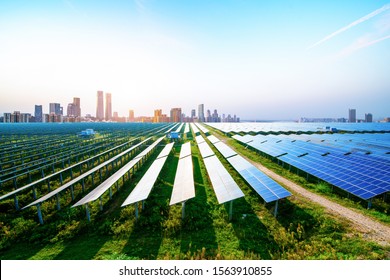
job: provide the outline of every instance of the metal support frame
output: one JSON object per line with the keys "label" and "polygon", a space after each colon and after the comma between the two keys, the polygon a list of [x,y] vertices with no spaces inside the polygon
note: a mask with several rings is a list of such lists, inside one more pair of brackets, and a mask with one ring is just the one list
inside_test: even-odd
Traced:
{"label": "metal support frame", "polygon": [[100,211],[103,211],[102,196],[101,198],[100,196],[99,201],[99,207]]}
{"label": "metal support frame", "polygon": [[86,215],[88,222],[92,221],[91,220],[90,217],[90,213],[88,205],[88,202],[86,205],[85,203]]}
{"label": "metal support frame", "polygon": [[44,223],[41,210],[40,204],[38,204],[40,203],[36,204],[37,208],[38,218],[41,225],[45,224]]}
{"label": "metal support frame", "polygon": [[186,201],[182,202],[182,217],[180,218],[184,219],[185,215],[185,202]]}
{"label": "metal support frame", "polygon": [[56,194],[57,209],[58,210],[60,210],[60,202],[59,193]]}
{"label": "metal support frame", "polygon": [[229,221],[233,220],[232,219],[233,209],[233,200],[231,200],[229,204]]}
{"label": "metal support frame", "polygon": [[16,193],[14,196],[14,200],[15,208],[17,211],[20,210],[18,199]]}
{"label": "metal support frame", "polygon": [[372,205],[372,199],[370,199],[369,198],[368,203],[367,209],[371,209]]}
{"label": "metal support frame", "polygon": [[278,216],[277,215],[278,209],[278,201],[280,200],[276,200],[274,212],[274,217]]}
{"label": "metal support frame", "polygon": [[112,187],[110,187],[109,190],[109,197],[111,201],[112,198]]}
{"label": "metal support frame", "polygon": [[70,187],[71,193],[71,198],[73,202],[74,199],[74,188],[72,184]]}

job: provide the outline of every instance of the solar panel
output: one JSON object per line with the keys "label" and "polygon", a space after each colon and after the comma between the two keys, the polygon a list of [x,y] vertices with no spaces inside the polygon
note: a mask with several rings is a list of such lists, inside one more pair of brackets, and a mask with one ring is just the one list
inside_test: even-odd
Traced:
{"label": "solar panel", "polygon": [[184,134],[186,134],[190,132],[190,130],[189,123],[186,123],[184,131]]}
{"label": "solar panel", "polygon": [[221,154],[226,158],[228,158],[237,154],[234,150],[224,143],[222,142],[216,142],[214,145]]}
{"label": "solar panel", "polygon": [[190,156],[179,159],[178,165],[175,177],[174,184],[170,201],[170,206],[178,203],[184,202],[191,198],[195,197],[195,188],[193,176],[193,171],[192,158],[193,157]]}
{"label": "solar panel", "polygon": [[206,141],[205,140],[203,137],[203,136],[199,135],[195,137],[195,139],[198,145]]}
{"label": "solar panel", "polygon": [[164,165],[168,155],[172,148],[174,143],[170,143],[166,145],[157,158],[150,167],[127,198],[122,205],[122,207],[131,204],[147,199],[156,181],[161,170]]}
{"label": "solar panel", "polygon": [[203,158],[206,158],[210,156],[214,155],[214,153],[212,149],[211,149],[207,143],[208,142],[203,142],[199,144],[198,145],[199,149]]}
{"label": "solar panel", "polygon": [[220,161],[216,156],[210,156],[212,157],[204,158],[204,162],[215,193],[218,201],[221,204],[244,196],[244,194],[231,176],[227,171]]}
{"label": "solar panel", "polygon": [[199,129],[196,127],[194,123],[191,123],[191,128],[193,131],[195,135],[199,133],[200,133]]}
{"label": "solar panel", "polygon": [[199,123],[196,124],[199,129],[204,133],[205,133],[205,134],[209,132],[209,130]]}
{"label": "solar panel", "polygon": [[249,162],[239,155],[236,155],[227,159],[230,163],[240,174],[251,187],[268,203],[277,200],[290,196],[292,194],[285,189],[276,182],[263,173]]}
{"label": "solar panel", "polygon": [[171,151],[173,147],[174,143],[173,142],[168,144],[167,144],[157,157],[157,159],[168,156]]}
{"label": "solar panel", "polygon": [[189,142],[184,143],[186,144],[182,144],[179,159],[180,157],[180,159],[188,156],[191,155],[191,143]]}
{"label": "solar panel", "polygon": [[215,144],[216,143],[221,141],[216,137],[213,135],[211,135],[207,137],[212,144]]}

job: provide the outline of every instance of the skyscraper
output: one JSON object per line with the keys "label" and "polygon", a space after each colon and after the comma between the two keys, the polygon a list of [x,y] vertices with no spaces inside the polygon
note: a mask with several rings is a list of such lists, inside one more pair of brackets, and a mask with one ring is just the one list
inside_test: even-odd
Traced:
{"label": "skyscraper", "polygon": [[198,117],[200,122],[204,122],[205,121],[204,108],[204,104],[200,104],[199,106],[198,104]]}
{"label": "skyscraper", "polygon": [[181,118],[182,114],[181,112],[181,108],[172,108],[170,112],[170,121],[173,122],[181,122]]}
{"label": "skyscraper", "polygon": [[75,117],[81,117],[81,111],[80,102],[80,98],[76,97],[73,98],[73,103],[75,106]]}
{"label": "skyscraper", "polygon": [[104,119],[104,113],[103,96],[103,91],[97,91],[97,104],[96,115],[96,119],[100,120],[100,121]]}
{"label": "skyscraper", "polygon": [[160,123],[161,121],[160,119],[162,115],[162,111],[161,109],[157,109],[155,110],[154,111],[154,115],[153,122],[156,123]]}
{"label": "skyscraper", "polygon": [[129,122],[134,122],[135,120],[134,114],[134,110],[129,110]]}
{"label": "skyscraper", "polygon": [[356,109],[349,109],[349,122],[352,123],[356,123]]}
{"label": "skyscraper", "polygon": [[58,103],[50,103],[49,106],[49,113],[52,114],[58,115],[62,115],[61,108],[60,104]]}
{"label": "skyscraper", "polygon": [[371,113],[367,113],[366,115],[365,113],[365,122],[369,123],[372,122],[373,122],[373,115]]}
{"label": "skyscraper", "polygon": [[34,114],[35,118],[35,122],[41,122],[43,121],[42,116],[43,114],[42,109],[42,105],[35,105],[35,112]]}
{"label": "skyscraper", "polygon": [[108,121],[112,119],[112,106],[111,93],[106,93],[106,101],[105,116],[105,120]]}

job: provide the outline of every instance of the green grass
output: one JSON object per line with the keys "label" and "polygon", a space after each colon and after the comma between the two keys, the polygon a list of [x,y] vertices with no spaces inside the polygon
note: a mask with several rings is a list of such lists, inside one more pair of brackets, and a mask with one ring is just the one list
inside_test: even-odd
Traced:
{"label": "green grass", "polygon": [[[191,140],[192,144],[194,175],[196,197],[186,202],[186,217],[181,219],[181,205],[168,206],[170,199],[181,145],[175,146],[140,214],[139,219],[135,219],[134,206],[120,207],[120,206],[158,154],[158,149],[131,178],[127,178],[125,183],[118,192],[114,192],[113,199],[104,198],[104,209],[100,211],[97,202],[91,205],[91,222],[86,221],[84,208],[68,208],[71,204],[69,197],[60,211],[55,211],[55,202],[47,203],[45,211],[52,213],[42,226],[38,224],[35,209],[30,209],[22,213],[10,211],[0,215],[0,259],[107,259],[111,260],[124,259],[128,260],[141,259],[389,259],[389,248],[366,240],[352,229],[346,222],[325,212],[323,208],[306,200],[295,197],[291,197],[280,202],[278,218],[273,217],[273,203],[265,204],[262,200],[225,161],[221,159],[246,196],[234,201],[232,222],[228,217],[228,205],[219,205],[216,198],[198,149],[195,142]],[[12,200],[2,204],[3,209],[12,205]],[[193,139],[190,134],[187,140]],[[254,158],[258,156],[251,153]],[[326,187],[323,192],[327,193]]]}

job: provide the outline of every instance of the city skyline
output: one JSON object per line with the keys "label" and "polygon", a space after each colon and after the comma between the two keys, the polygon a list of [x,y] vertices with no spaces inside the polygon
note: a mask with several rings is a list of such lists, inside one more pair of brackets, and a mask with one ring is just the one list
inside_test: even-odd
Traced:
{"label": "city skyline", "polygon": [[222,1],[130,1],[108,1],[80,2],[65,0],[58,1],[1,1],[0,7],[0,115],[16,110],[33,114],[35,104],[45,105],[56,101],[66,111],[70,96],[78,96],[82,103],[82,114],[96,115],[96,88],[112,93],[112,111],[127,117],[129,108],[134,109],[137,115],[152,115],[155,107],[167,112],[172,108],[179,107],[188,115],[199,104],[207,104],[210,109],[218,108],[220,112],[233,112],[243,119],[297,119],[303,116],[314,117],[346,117],[346,107],[356,108],[358,119],[364,119],[366,113],[372,113],[375,120],[389,116],[390,84],[388,77],[390,70],[390,3],[385,1],[359,1],[359,5],[351,1],[313,3],[309,1],[294,3],[287,1],[260,2]]}

